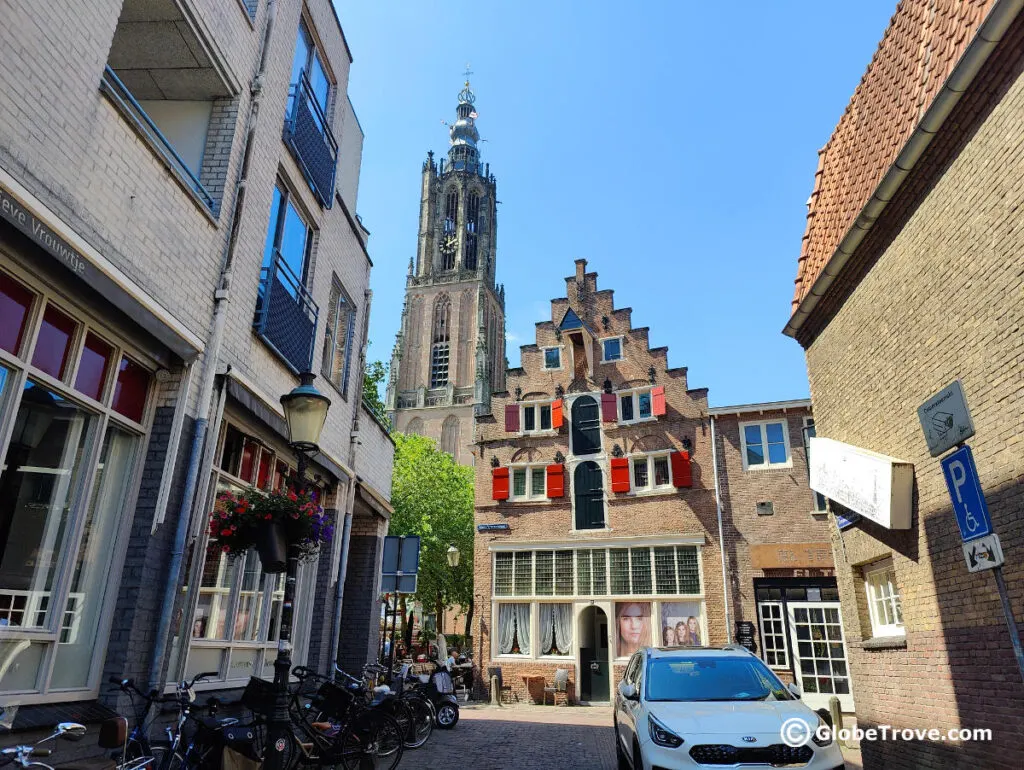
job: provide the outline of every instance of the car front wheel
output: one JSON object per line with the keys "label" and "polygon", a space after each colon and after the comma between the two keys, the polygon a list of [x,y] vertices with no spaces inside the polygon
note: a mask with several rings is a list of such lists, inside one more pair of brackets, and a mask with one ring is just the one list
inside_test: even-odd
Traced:
{"label": "car front wheel", "polygon": [[616,749],[617,766],[618,770],[632,770],[632,766],[628,757],[624,751],[619,733],[617,719],[614,719],[614,737]]}

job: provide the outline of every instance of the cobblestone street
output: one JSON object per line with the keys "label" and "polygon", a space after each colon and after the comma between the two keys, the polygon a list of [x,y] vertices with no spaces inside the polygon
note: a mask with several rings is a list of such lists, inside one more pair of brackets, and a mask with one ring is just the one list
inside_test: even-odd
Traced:
{"label": "cobblestone street", "polygon": [[555,770],[559,768],[586,768],[590,770],[614,770],[615,764],[611,707],[542,707],[520,706],[499,708],[487,706],[464,706],[457,726],[452,731],[436,730],[424,748],[405,752],[400,767],[412,770],[496,770],[500,768],[514,768],[518,770]]}

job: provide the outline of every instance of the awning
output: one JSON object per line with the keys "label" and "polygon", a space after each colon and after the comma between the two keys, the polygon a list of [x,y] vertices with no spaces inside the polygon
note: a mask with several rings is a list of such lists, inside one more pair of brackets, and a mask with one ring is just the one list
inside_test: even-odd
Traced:
{"label": "awning", "polygon": [[828,438],[812,437],[809,444],[810,464],[810,488],[888,529],[909,529],[911,525],[912,509],[913,464]]}
{"label": "awning", "polygon": [[389,519],[394,510],[393,506],[376,490],[371,486],[367,485],[363,480],[357,477],[357,498],[367,505],[371,510],[386,519]]}

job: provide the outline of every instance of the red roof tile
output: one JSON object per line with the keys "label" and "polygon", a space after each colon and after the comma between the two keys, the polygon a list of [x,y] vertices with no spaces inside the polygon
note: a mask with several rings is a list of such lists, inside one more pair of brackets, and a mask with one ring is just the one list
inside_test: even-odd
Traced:
{"label": "red roof tile", "polygon": [[808,207],[806,230],[802,242],[792,309],[796,310],[911,135],[983,21],[994,0],[901,0],[867,69],[827,144],[819,153],[819,162]]}

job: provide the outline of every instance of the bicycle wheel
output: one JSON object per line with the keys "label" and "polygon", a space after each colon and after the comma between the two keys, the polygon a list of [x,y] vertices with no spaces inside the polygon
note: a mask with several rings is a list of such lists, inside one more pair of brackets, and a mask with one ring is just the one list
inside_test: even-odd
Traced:
{"label": "bicycle wheel", "polygon": [[403,695],[401,699],[410,713],[412,721],[411,732],[406,733],[405,748],[417,748],[426,743],[432,733],[434,722],[434,715],[432,704],[420,695],[411,692]]}
{"label": "bicycle wheel", "polygon": [[337,761],[333,763],[347,770],[393,770],[400,762],[404,747],[401,728],[395,719],[379,711],[363,711],[356,715],[347,723],[339,736],[335,746]]}
{"label": "bicycle wheel", "polygon": [[171,751],[170,745],[155,745],[151,748],[153,759],[151,766],[151,770],[182,770],[184,763],[183,757],[179,753]]}

